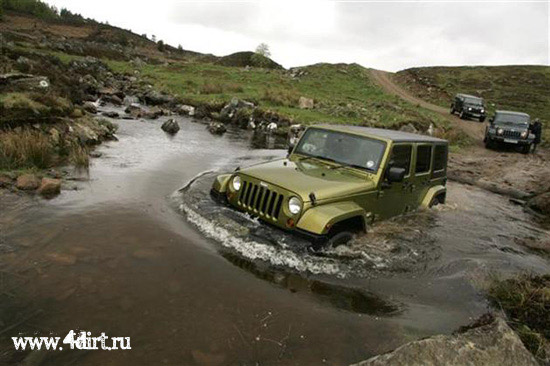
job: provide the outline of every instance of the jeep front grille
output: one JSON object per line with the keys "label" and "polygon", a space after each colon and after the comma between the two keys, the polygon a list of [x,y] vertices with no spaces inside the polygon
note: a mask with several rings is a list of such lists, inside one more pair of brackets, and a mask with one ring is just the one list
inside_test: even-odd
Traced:
{"label": "jeep front grille", "polygon": [[504,130],[503,135],[505,137],[520,138],[521,134],[522,133],[518,131]]}
{"label": "jeep front grille", "polygon": [[243,181],[242,188],[239,195],[238,204],[249,212],[269,219],[276,220],[278,219],[283,200],[283,194],[274,191],[251,182]]}

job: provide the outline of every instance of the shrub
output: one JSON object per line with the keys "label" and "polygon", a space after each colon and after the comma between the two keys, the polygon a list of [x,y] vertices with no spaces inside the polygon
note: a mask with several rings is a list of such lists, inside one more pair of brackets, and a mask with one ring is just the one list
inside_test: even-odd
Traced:
{"label": "shrub", "polygon": [[299,95],[295,92],[287,90],[275,89],[265,89],[261,98],[261,99],[265,101],[271,102],[272,104],[280,106],[295,107],[297,106],[299,99]]}
{"label": "shrub", "polygon": [[209,83],[201,85],[200,90],[199,89],[200,94],[221,94],[223,91],[223,86],[219,84],[214,84]]}
{"label": "shrub", "polygon": [[17,131],[13,130],[0,133],[0,169],[7,170],[36,167],[42,169],[51,167],[56,161],[56,153],[55,149],[49,140],[47,136],[39,132],[28,129]]}

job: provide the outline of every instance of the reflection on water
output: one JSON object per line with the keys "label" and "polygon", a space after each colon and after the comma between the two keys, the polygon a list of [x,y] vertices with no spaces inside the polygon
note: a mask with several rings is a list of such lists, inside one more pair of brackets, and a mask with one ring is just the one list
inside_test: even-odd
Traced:
{"label": "reflection on water", "polygon": [[[471,282],[472,273],[496,270],[516,271],[520,270],[549,271],[548,262],[517,243],[536,239],[549,233],[531,222],[530,216],[504,198],[458,184],[449,184],[449,204],[438,209],[416,213],[375,225],[366,236],[359,237],[349,245],[315,256],[304,254],[297,239],[261,224],[256,220],[215,204],[207,195],[213,172],[199,177],[181,193],[177,190],[204,171],[227,171],[262,160],[285,156],[286,151],[265,149],[249,150],[254,138],[251,132],[231,129],[223,136],[211,136],[203,125],[178,116],[181,131],[171,139],[159,128],[163,121],[120,120],[119,140],[98,147],[103,157],[93,160],[88,180],[68,182],[78,190],[66,190],[54,200],[22,199],[3,192],[0,196],[0,345],[5,352],[0,354],[0,364],[15,364],[66,365],[187,365],[318,364],[345,365],[391,349],[409,340],[452,330],[485,311],[486,303]],[[71,329],[131,337],[133,350],[125,352],[45,353],[39,361],[30,352],[14,352],[10,337],[21,334],[64,336]],[[180,215],[180,206],[188,216]]]}

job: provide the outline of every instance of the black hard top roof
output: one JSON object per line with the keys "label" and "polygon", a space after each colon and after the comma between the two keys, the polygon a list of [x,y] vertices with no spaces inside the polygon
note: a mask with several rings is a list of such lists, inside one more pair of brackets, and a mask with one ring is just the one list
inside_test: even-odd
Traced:
{"label": "black hard top roof", "polygon": [[431,142],[448,144],[447,140],[437,138],[430,136],[411,133],[400,131],[385,129],[366,127],[345,125],[323,124],[310,126],[329,129],[337,131],[355,133],[353,134],[372,135],[396,142]]}
{"label": "black hard top roof", "polygon": [[466,94],[458,93],[457,96],[462,97],[472,98],[479,99],[483,99],[483,98],[476,96]]}
{"label": "black hard top roof", "polygon": [[503,110],[496,110],[495,114],[496,113],[509,114],[521,116],[525,116],[530,117],[529,114],[523,112],[519,112]]}

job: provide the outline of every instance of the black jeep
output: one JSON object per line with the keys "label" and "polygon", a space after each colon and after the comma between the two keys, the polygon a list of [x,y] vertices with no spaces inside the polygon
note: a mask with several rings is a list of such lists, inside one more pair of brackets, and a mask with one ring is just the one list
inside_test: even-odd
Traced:
{"label": "black jeep", "polygon": [[480,122],[484,122],[486,117],[486,109],[484,105],[484,100],[478,97],[465,94],[457,94],[450,108],[450,113],[453,114],[458,113],[461,119],[472,118],[477,118]]}
{"label": "black jeep", "polygon": [[498,144],[514,145],[520,147],[523,153],[529,153],[530,149],[535,137],[529,130],[530,122],[530,116],[526,113],[507,111],[501,111],[497,110],[494,117],[490,118],[490,124],[486,129],[484,141],[487,148],[491,148]]}

